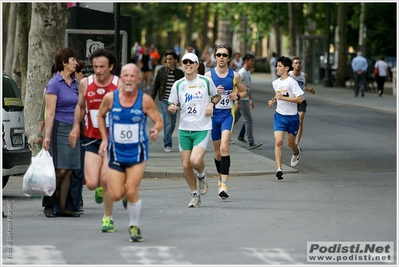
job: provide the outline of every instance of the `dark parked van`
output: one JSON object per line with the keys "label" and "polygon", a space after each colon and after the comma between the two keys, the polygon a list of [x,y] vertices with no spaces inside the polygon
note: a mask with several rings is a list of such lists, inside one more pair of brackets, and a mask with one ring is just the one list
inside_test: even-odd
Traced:
{"label": "dark parked van", "polygon": [[24,174],[28,168],[28,167],[31,162],[32,153],[28,147],[27,140],[25,136],[24,115],[20,89],[12,78],[10,77],[3,71],[2,76],[2,157],[2,184],[3,188],[7,183],[10,176]]}

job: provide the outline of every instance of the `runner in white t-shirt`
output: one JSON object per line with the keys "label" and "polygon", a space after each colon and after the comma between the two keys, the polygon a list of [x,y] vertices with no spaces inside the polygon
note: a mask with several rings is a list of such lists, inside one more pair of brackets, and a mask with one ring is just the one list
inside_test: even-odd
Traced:
{"label": "runner in white t-shirt", "polygon": [[280,77],[272,82],[273,88],[276,94],[268,103],[271,108],[277,102],[276,112],[274,116],[274,126],[275,148],[275,157],[277,169],[276,174],[278,180],[283,179],[282,160],[282,150],[284,135],[286,131],[288,134],[288,147],[294,152],[291,161],[291,166],[295,167],[298,163],[300,151],[295,142],[295,137],[297,134],[299,127],[299,116],[296,105],[302,103],[302,98],[303,92],[296,81],[287,74],[292,67],[292,61],[287,57],[282,57],[278,58],[277,63],[277,73]]}
{"label": "runner in white t-shirt", "polygon": [[[213,107],[219,102],[220,97],[214,83],[210,78],[197,74],[197,69],[199,65],[198,57],[193,53],[188,53],[183,56],[182,61],[185,77],[175,82],[172,86],[168,102],[169,104],[168,111],[173,114],[180,109],[179,129],[178,134],[180,155],[182,159],[184,174],[191,191],[191,200],[187,207],[198,207],[201,203],[200,194],[205,194],[208,189],[208,183],[206,179],[205,164],[203,159],[206,151],[208,142],[210,138],[210,131],[212,127],[211,115],[213,114]],[[199,189],[197,191],[196,178],[199,178]],[[197,171],[197,176],[193,171]]]}

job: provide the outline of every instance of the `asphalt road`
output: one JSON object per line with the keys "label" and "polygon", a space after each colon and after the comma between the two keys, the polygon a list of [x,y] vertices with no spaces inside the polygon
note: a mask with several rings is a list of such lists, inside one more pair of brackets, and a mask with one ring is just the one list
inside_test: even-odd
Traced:
{"label": "asphalt road", "polygon": [[[3,219],[3,264],[38,265],[63,265],[67,264],[86,265],[206,265],[268,265],[317,265],[307,262],[307,242],[394,242],[397,250],[397,183],[396,160],[396,115],[356,107],[337,105],[320,101],[308,102],[308,110],[305,122],[305,130],[301,143],[303,151],[296,173],[285,174],[283,181],[277,181],[274,174],[264,175],[231,177],[229,181],[230,198],[223,201],[217,197],[217,179],[210,178],[210,190],[202,199],[202,207],[188,210],[189,195],[187,183],[180,177],[157,179],[143,179],[141,187],[141,195],[143,203],[140,225],[145,243],[128,243],[128,216],[120,203],[115,203],[114,216],[116,231],[110,234],[101,234],[99,230],[101,226],[102,206],[95,203],[92,192],[84,188],[85,214],[78,218],[61,218],[49,219],[44,217],[39,199],[26,198],[21,191],[22,178],[11,179],[3,191],[3,210],[8,217]],[[250,152],[274,160],[273,117],[274,109],[267,107],[267,101],[272,95],[269,88],[262,84],[254,85],[255,108],[253,112],[256,140],[264,142],[263,146]],[[283,163],[289,165],[290,151],[284,146]],[[239,130],[240,122],[233,132],[236,139]],[[245,144],[236,142],[235,146],[246,148]],[[397,264],[396,253],[393,264]]]}

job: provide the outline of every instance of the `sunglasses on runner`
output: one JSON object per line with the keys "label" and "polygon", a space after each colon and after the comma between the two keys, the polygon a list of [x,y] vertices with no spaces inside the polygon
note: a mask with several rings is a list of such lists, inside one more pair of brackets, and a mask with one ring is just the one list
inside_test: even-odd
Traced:
{"label": "sunglasses on runner", "polygon": [[196,63],[188,59],[186,59],[181,62],[185,65],[189,63],[192,64]]}
{"label": "sunglasses on runner", "polygon": [[218,53],[217,52],[216,57],[222,57],[222,56],[227,58],[228,56],[229,58],[229,54],[223,53]]}

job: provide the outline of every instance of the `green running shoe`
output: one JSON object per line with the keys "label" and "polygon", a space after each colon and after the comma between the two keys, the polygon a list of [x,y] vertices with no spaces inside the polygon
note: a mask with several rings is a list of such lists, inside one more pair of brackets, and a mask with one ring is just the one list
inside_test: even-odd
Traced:
{"label": "green running shoe", "polygon": [[104,232],[108,232],[111,233],[115,231],[114,226],[113,220],[108,217],[106,217],[102,219],[102,227],[100,231],[104,233]]}
{"label": "green running shoe", "polygon": [[97,204],[101,204],[103,201],[103,189],[100,185],[100,187],[96,188],[94,192],[95,200]]}
{"label": "green running shoe", "polygon": [[138,227],[139,226],[130,226],[129,230],[130,236],[130,237],[129,241],[132,242],[142,242],[145,240],[142,237],[140,230]]}

